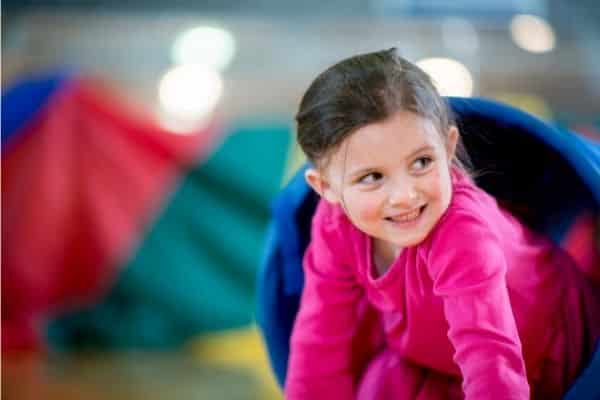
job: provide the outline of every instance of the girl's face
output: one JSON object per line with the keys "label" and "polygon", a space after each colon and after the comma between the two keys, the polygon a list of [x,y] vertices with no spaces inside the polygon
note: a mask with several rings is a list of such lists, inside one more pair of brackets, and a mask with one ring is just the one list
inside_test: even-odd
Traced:
{"label": "girl's face", "polygon": [[446,145],[432,122],[409,111],[400,111],[382,122],[374,123],[360,128],[343,142],[332,156],[328,165],[322,173],[312,170],[307,171],[307,181],[328,201],[341,204],[353,224],[367,234],[397,249],[418,244],[426,237],[446,210],[451,200],[452,186],[450,172],[450,165],[458,137],[458,133],[455,127],[450,128]]}

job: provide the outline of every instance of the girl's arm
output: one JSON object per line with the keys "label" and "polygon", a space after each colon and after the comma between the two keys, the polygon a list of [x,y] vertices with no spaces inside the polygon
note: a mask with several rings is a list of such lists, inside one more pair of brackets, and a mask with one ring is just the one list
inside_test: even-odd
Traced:
{"label": "girl's arm", "polygon": [[488,225],[478,217],[470,214],[457,212],[448,219],[434,237],[429,255],[428,266],[434,282],[434,293],[443,298],[445,315],[449,325],[448,336],[455,349],[454,359],[463,373],[463,389],[466,399],[529,399],[529,385],[527,380],[521,344],[508,293],[506,278],[506,262],[498,239]]}
{"label": "girl's arm", "polygon": [[343,242],[338,238],[340,229],[327,218],[326,208],[332,207],[321,202],[313,221],[311,240],[304,259],[305,284],[291,339],[290,358],[288,364],[288,372],[285,387],[286,399],[350,399],[354,397],[354,391],[351,370],[351,342],[356,326],[356,305],[362,294],[362,289],[357,285],[351,268],[343,263],[342,256],[345,252],[342,248]]}

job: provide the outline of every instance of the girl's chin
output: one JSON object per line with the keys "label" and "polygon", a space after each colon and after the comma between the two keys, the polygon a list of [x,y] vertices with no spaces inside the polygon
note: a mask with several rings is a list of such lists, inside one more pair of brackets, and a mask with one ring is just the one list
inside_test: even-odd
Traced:
{"label": "girl's chin", "polygon": [[425,240],[428,232],[419,231],[409,235],[399,235],[394,232],[390,232],[384,240],[400,248],[416,246]]}

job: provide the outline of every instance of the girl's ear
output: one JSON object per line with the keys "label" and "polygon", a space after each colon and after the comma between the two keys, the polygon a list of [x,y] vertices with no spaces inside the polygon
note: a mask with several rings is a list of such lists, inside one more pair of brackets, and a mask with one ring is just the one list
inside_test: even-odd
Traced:
{"label": "girl's ear", "polygon": [[340,202],[339,196],[337,194],[333,189],[330,184],[325,175],[316,169],[310,168],[305,171],[305,179],[308,184],[323,198],[331,203],[336,204]]}
{"label": "girl's ear", "polygon": [[451,126],[448,131],[447,137],[446,148],[448,161],[450,165],[455,156],[456,148],[459,138],[459,132],[457,126]]}

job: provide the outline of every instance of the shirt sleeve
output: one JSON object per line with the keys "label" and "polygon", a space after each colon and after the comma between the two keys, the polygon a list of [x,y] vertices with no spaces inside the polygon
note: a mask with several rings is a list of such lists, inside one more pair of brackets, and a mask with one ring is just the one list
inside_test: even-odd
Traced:
{"label": "shirt sleeve", "polygon": [[344,262],[342,255],[349,250],[342,250],[338,227],[324,216],[324,207],[320,207],[314,219],[311,234],[311,241],[305,254],[304,262],[305,282],[299,309],[291,336],[290,353],[285,389],[286,399],[350,399],[354,397],[354,390],[351,369],[351,341],[356,328],[356,309],[358,301],[362,295],[362,289],[356,281],[352,268]]}
{"label": "shirt sleeve", "polygon": [[529,399],[529,389],[520,340],[510,302],[506,280],[507,265],[498,237],[487,223],[477,216],[464,212],[456,212],[446,219],[432,240],[427,264],[433,281],[434,293],[443,299],[444,311],[449,327],[448,336],[455,349],[454,360],[460,368],[463,379],[463,389],[466,399]]}

